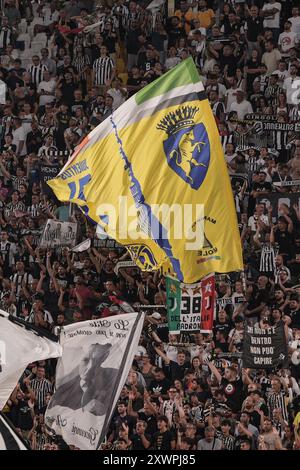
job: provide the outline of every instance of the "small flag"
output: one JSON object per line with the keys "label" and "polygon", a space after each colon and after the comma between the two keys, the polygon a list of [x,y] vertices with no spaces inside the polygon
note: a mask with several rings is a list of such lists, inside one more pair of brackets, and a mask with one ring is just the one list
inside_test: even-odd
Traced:
{"label": "small flag", "polygon": [[73,248],[72,249],[73,252],[83,252],[87,250],[91,247],[91,239],[87,239],[85,240]]}
{"label": "small flag", "polygon": [[215,285],[214,274],[204,278],[200,283],[190,284],[181,283],[177,280],[167,276],[166,279],[167,305],[167,310],[169,330],[171,334],[179,334],[182,332],[193,332],[200,331],[204,333],[212,331],[213,325],[213,319],[215,303]]}

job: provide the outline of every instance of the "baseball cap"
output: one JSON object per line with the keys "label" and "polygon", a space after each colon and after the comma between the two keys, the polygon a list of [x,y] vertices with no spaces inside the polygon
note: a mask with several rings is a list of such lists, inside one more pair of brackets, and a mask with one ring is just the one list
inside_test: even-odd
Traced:
{"label": "baseball cap", "polygon": [[152,318],[156,320],[160,320],[161,318],[161,316],[159,312],[153,312],[150,316],[150,318]]}
{"label": "baseball cap", "polygon": [[147,356],[147,352],[145,348],[144,347],[140,345],[141,346],[138,346],[137,350],[135,355],[138,356]]}

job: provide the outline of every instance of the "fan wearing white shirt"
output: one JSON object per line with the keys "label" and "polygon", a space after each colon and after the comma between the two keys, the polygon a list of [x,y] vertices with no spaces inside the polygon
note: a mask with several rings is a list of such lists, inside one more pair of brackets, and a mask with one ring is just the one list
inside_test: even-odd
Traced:
{"label": "fan wearing white shirt", "polygon": [[40,98],[39,103],[40,107],[45,105],[46,104],[53,102],[55,98],[55,94],[56,82],[55,78],[51,78],[51,75],[48,70],[46,70],[43,75],[43,80],[39,83],[37,91]]}
{"label": "fan wearing white shirt", "polygon": [[257,228],[257,222],[259,219],[263,225],[264,223],[265,227],[269,227],[269,219],[267,215],[264,215],[264,205],[262,204],[257,204],[255,208],[255,210],[254,215],[249,217],[248,222],[248,227],[250,228],[252,232],[256,232]]}
{"label": "fan wearing white shirt", "polygon": [[253,109],[251,104],[249,101],[245,100],[245,93],[242,89],[238,88],[236,91],[236,98],[237,96],[236,102],[233,102],[230,107],[230,112],[233,111],[237,112],[238,118],[239,120],[243,120],[246,114],[253,113]]}
{"label": "fan wearing white shirt", "polygon": [[283,88],[286,92],[287,100],[287,104],[291,105],[295,105],[294,100],[295,95],[297,95],[297,90],[299,90],[300,77],[298,76],[297,75],[298,70],[296,66],[295,65],[291,65],[290,70],[290,76],[285,79],[283,84]]}
{"label": "fan wearing white shirt", "polygon": [[26,147],[25,134],[24,130],[22,126],[22,121],[20,118],[16,118],[15,117],[13,127],[14,125],[14,129],[12,133],[13,137],[13,145],[16,145],[16,155],[17,157],[24,156],[26,155],[27,151]]}
{"label": "fan wearing white shirt", "polygon": [[299,8],[297,7],[293,7],[292,12],[292,17],[288,18],[288,22],[289,20],[292,24],[292,32],[294,32],[296,33],[299,40],[300,40],[300,21]]}
{"label": "fan wearing white shirt", "polygon": [[292,25],[291,21],[286,21],[284,25],[284,32],[279,35],[278,46],[279,46],[279,50],[282,54],[283,57],[289,57],[290,50],[295,47],[298,43],[297,35],[296,33],[291,31]]}
{"label": "fan wearing white shirt", "polygon": [[278,69],[274,71],[275,72],[273,73],[278,75],[279,82],[283,83],[285,79],[289,76],[289,72],[287,70],[287,66],[285,60],[280,60],[278,64]]}
{"label": "fan wearing white shirt", "polygon": [[230,88],[227,89],[225,95],[225,103],[226,113],[229,113],[230,107],[233,102],[236,102],[237,90],[238,89],[237,84],[237,78],[234,76],[230,76],[227,78],[227,82],[230,86],[231,84]]}
{"label": "fan wearing white shirt", "polygon": [[273,34],[274,41],[278,42],[278,39],[280,31],[280,14],[282,7],[281,3],[277,2],[273,0],[269,0],[269,2],[264,4],[262,9],[261,14],[264,18],[264,27],[272,30]]}

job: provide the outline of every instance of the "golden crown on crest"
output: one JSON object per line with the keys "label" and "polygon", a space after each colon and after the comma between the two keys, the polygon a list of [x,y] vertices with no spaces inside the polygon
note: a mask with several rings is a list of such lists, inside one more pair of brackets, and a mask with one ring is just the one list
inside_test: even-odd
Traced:
{"label": "golden crown on crest", "polygon": [[157,128],[166,132],[169,136],[184,128],[187,128],[194,124],[194,118],[196,114],[199,109],[198,107],[185,106],[183,107],[171,112],[163,118],[157,126]]}

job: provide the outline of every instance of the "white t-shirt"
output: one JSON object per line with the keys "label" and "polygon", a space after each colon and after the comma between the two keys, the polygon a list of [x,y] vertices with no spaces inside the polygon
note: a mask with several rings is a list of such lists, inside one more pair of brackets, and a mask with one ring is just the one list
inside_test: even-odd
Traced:
{"label": "white t-shirt", "polygon": [[13,138],[13,145],[16,145],[18,151],[19,143],[24,140],[24,144],[20,154],[20,156],[24,156],[27,154],[25,134],[23,127],[22,126],[17,129],[16,129],[12,132]]}
{"label": "white t-shirt", "polygon": [[251,104],[249,101],[245,100],[244,99],[241,103],[235,102],[232,103],[230,107],[230,112],[232,111],[236,111],[238,116],[238,119],[243,120],[245,115],[249,113],[253,113],[253,109]]}
{"label": "white t-shirt", "polygon": [[281,55],[280,51],[276,48],[272,50],[274,51],[269,52],[265,52],[262,57],[262,63],[266,65],[267,69],[267,73],[270,75],[271,74],[276,70],[278,65],[277,62],[281,59]]}
{"label": "white t-shirt", "polygon": [[273,2],[275,3],[266,3],[264,4],[262,9],[263,11],[268,10],[275,8],[278,10],[275,14],[272,14],[264,19],[264,27],[267,28],[279,28],[280,24],[280,19],[281,3],[277,2]]}
{"label": "white t-shirt", "polygon": [[0,105],[5,105],[6,103],[6,98],[7,86],[5,82],[0,79]]}
{"label": "white t-shirt", "polygon": [[293,78],[291,77],[287,77],[284,81],[283,85],[283,89],[286,91],[287,103],[291,105],[295,104],[294,102],[297,97],[299,93],[299,85],[300,77],[296,76],[298,77]]}
{"label": "white t-shirt", "polygon": [[107,92],[113,99],[113,104],[112,106],[114,111],[126,101],[126,95],[124,96],[121,91],[113,88],[112,88],[107,91]]}
{"label": "white t-shirt", "polygon": [[278,68],[274,73],[278,74],[279,80],[283,82],[289,75],[288,71],[287,70],[283,71],[280,71]]}
{"label": "white t-shirt", "polygon": [[297,35],[297,34],[293,32],[284,32],[279,35],[278,43],[281,47],[282,53],[286,55],[288,55],[287,53],[289,52],[292,47],[293,49],[298,42]]}
{"label": "white t-shirt", "polygon": [[55,98],[55,94],[54,96],[55,91],[56,83],[55,79],[51,79],[48,81],[42,81],[39,83],[37,91],[41,93],[43,89],[44,91],[52,93],[52,95],[43,95],[43,93],[40,97],[39,106],[43,106],[48,103],[51,103]]}
{"label": "white t-shirt", "polygon": [[[257,228],[257,224],[258,216],[256,215],[252,215],[254,216],[250,216],[248,220],[248,227],[252,228],[251,229],[251,231],[256,232]],[[269,220],[267,216],[263,214],[259,217],[262,222],[267,226],[269,226]]]}
{"label": "white t-shirt", "polygon": [[237,92],[236,94],[236,89],[230,88],[228,90],[227,88],[225,95],[227,99],[226,112],[227,113],[229,112],[231,104],[234,102],[236,102],[236,98]]}
{"label": "white t-shirt", "polygon": [[296,16],[298,17],[292,17],[288,19],[292,24],[292,31],[296,33],[298,37],[299,40],[300,38],[300,16]]}

